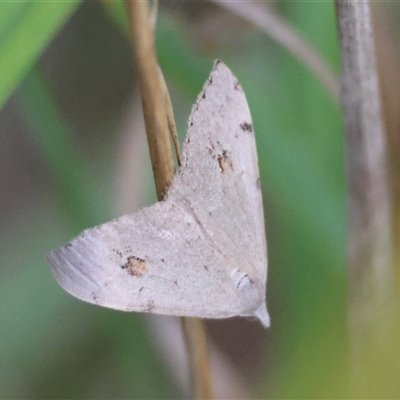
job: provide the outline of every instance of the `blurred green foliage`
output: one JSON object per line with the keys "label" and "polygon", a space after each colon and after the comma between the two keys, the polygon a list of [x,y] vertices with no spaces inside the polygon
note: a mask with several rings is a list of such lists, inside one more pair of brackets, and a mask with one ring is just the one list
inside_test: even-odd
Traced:
{"label": "blurred green foliage", "polygon": [[[212,50],[194,46],[182,15],[161,7],[158,23],[157,40],[159,59],[168,83],[193,103],[212,65],[213,58],[221,58],[237,75],[247,95],[255,126],[265,207],[269,256],[268,299],[272,325],[266,333],[268,351],[263,356],[263,377],[253,395],[263,398],[330,398],[347,397],[347,349],[345,312],[346,296],[344,163],[342,130],[339,109],[312,74],[290,54],[253,27],[247,26],[225,46],[214,44]],[[92,177],[88,164],[76,149],[43,74],[34,65],[46,45],[79,3],[51,2],[31,3],[1,3],[0,32],[7,32],[0,41],[0,101],[4,101],[16,86],[23,81],[18,98],[43,156],[54,176],[54,192],[58,194],[60,207],[54,210],[38,206],[34,217],[21,213],[21,222],[2,245],[1,265],[14,265],[15,272],[5,273],[0,283],[0,398],[84,398],[88,397],[133,398],[173,398],[179,395],[148,338],[142,317],[101,309],[81,303],[63,293],[49,274],[43,256],[46,251],[62,243],[79,230],[108,219],[111,212],[98,204],[88,179],[97,179],[107,186],[111,183],[102,176]],[[280,5],[282,14],[338,69],[338,60],[333,3],[289,2]],[[104,2],[104,11],[124,30],[122,3]],[[17,22],[11,26],[11,15]],[[178,121],[188,118],[177,115]],[[186,128],[179,123],[181,133]]]}
{"label": "blurred green foliage", "polygon": [[59,2],[47,1],[35,2],[31,1],[5,2],[1,2],[0,25],[0,107],[3,106],[8,97],[39,58],[45,47],[59,30],[79,5],[80,0],[68,2]]}

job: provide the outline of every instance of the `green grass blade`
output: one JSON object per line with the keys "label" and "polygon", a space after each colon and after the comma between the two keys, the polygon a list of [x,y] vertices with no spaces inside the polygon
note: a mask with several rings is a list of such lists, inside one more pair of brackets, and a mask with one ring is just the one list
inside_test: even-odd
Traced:
{"label": "green grass blade", "polygon": [[44,76],[36,67],[26,78],[19,92],[20,103],[31,126],[45,158],[46,158],[57,181],[56,185],[61,203],[75,232],[94,225],[98,223],[100,219],[91,200],[88,185],[89,178],[84,160],[78,156],[71,143],[69,133],[60,117]]}
{"label": "green grass blade", "polygon": [[0,109],[7,99],[25,76],[37,60],[45,47],[60,28],[80,4],[80,0],[75,1],[41,1],[1,2],[0,7]]}

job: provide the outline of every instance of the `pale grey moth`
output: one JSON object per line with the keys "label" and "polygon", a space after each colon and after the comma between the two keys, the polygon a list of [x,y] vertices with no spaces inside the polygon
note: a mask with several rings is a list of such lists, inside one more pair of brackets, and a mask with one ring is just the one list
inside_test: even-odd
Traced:
{"label": "pale grey moth", "polygon": [[190,115],[188,133],[182,149],[182,164],[174,177],[164,200],[141,210],[87,230],[66,245],[47,254],[47,258],[57,281],[67,292],[84,301],[106,307],[122,310],[207,318],[223,318],[237,316],[256,316],[265,326],[269,326],[269,318],[266,308],[267,253],[257,155],[251,116],[243,90],[232,72],[221,61],[217,61]]}

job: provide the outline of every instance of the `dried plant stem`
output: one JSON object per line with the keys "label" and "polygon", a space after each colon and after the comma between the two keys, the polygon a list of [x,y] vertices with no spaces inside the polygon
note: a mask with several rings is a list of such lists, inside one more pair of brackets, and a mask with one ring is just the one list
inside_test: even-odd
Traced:
{"label": "dried plant stem", "polygon": [[[147,1],[126,1],[130,24],[130,31],[134,50],[135,62],[141,93],[144,116],[153,171],[158,199],[162,200],[174,174],[174,165],[171,144],[171,137],[176,142],[175,124],[171,105],[166,87],[157,59],[155,47],[154,26],[152,25]],[[193,377],[195,382],[196,393],[197,399],[214,399],[213,393],[210,366],[208,357],[205,328],[201,320],[193,318],[188,319],[184,318],[185,333]],[[179,161],[179,152],[177,156]]]}
{"label": "dried plant stem", "polygon": [[353,383],[358,391],[369,386],[365,372],[366,361],[371,354],[378,355],[381,347],[387,345],[387,335],[394,317],[395,299],[393,280],[392,249],[391,202],[386,166],[387,158],[387,150],[385,133],[381,110],[381,106],[369,4],[367,0],[336,0],[338,24],[342,57],[342,98],[346,135],[348,182],[349,265],[350,285],[349,323],[352,357]]}
{"label": "dried plant stem", "polygon": [[130,20],[130,30],[132,38],[135,58],[135,63],[140,89],[146,129],[153,171],[158,199],[161,201],[174,173],[174,165],[170,138],[168,118],[163,89],[161,74],[156,56],[154,38],[154,26],[151,24],[147,1],[126,1],[128,11]]}
{"label": "dried plant stem", "polygon": [[254,2],[248,2],[217,0],[213,0],[214,2],[247,20],[266,33],[274,40],[288,50],[315,74],[315,75],[325,87],[335,101],[338,102],[339,94],[339,86],[337,77],[328,64],[318,52],[289,24],[274,11],[271,6]]}
{"label": "dried plant stem", "polygon": [[[190,363],[193,367],[192,379],[193,381],[193,390],[197,399],[213,399],[215,398],[213,390],[211,368],[210,370],[209,363],[206,333],[202,321],[197,318],[181,318],[181,323],[189,353]],[[204,384],[204,382],[209,382],[209,384]]]}

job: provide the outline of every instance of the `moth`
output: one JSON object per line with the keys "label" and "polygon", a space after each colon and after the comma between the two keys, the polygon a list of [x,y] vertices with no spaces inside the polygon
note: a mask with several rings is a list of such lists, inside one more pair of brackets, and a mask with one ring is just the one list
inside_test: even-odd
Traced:
{"label": "moth", "polygon": [[226,65],[217,60],[210,75],[191,112],[188,124],[188,134],[183,145],[181,166],[174,176],[163,201],[85,231],[66,245],[47,254],[49,264],[56,280],[67,292],[84,301],[106,307],[121,310],[206,318],[224,318],[236,316],[255,316],[266,326],[270,326],[266,305],[267,254],[263,210],[256,145],[251,116],[245,95],[238,81]]}

